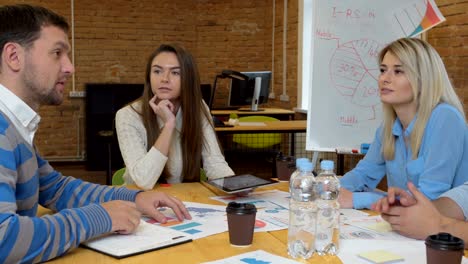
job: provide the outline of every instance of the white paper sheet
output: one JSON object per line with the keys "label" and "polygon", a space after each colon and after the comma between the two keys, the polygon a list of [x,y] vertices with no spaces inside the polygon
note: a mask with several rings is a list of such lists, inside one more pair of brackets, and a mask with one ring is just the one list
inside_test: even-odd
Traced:
{"label": "white paper sheet", "polygon": [[340,225],[340,239],[356,239],[379,240],[387,240],[400,241],[415,240],[410,238],[400,235],[395,232],[385,232],[383,233],[366,229],[365,229],[350,225]]}
{"label": "white paper sheet", "polygon": [[184,241],[191,240],[191,235],[171,229],[149,224],[142,220],[140,224],[134,233],[126,235],[114,234],[110,234],[92,239],[83,243],[86,246],[96,250],[119,258],[125,256],[143,252],[154,249],[162,248],[172,244],[176,244]]}
{"label": "white paper sheet", "polygon": [[211,199],[222,202],[226,204],[233,201],[240,203],[251,203],[255,204],[257,208],[275,208],[279,206],[285,208],[289,208],[289,198],[290,196],[288,192],[281,191],[277,190],[271,190],[269,191],[262,191],[250,193],[248,196],[240,196],[232,195],[218,196],[210,197]]}
{"label": "white paper sheet", "polygon": [[424,241],[405,241],[403,244],[401,241],[383,240],[376,240],[357,239],[353,240],[341,240],[340,251],[338,256],[344,264],[369,264],[369,262],[359,257],[358,254],[375,250],[384,250],[398,255],[404,258],[404,260],[396,263],[421,264],[426,264],[426,254]]}
{"label": "white paper sheet", "polygon": [[340,236],[346,239],[361,238],[368,239],[391,240],[401,241],[414,240],[410,238],[403,236],[393,231],[388,223],[379,216],[367,216],[365,217],[359,217],[349,218],[341,223],[343,223]]}

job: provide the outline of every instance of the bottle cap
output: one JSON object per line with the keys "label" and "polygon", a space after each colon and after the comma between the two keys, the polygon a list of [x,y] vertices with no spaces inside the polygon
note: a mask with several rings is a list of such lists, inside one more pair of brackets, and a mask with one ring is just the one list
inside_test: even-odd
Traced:
{"label": "bottle cap", "polygon": [[334,168],[334,162],[330,160],[325,160],[321,161],[321,169],[324,170],[333,170]]}
{"label": "bottle cap", "polygon": [[313,169],[313,164],[311,162],[307,161],[307,162],[300,163],[300,169],[303,171],[312,171]]}
{"label": "bottle cap", "polygon": [[308,158],[297,158],[296,161],[296,167],[299,167],[300,164],[304,162],[309,162]]}

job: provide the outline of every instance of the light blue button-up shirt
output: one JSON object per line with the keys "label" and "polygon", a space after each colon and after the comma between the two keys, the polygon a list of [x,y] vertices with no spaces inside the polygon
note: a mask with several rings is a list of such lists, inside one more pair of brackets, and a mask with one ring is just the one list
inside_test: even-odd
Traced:
{"label": "light blue button-up shirt", "polygon": [[[409,136],[414,126],[415,118],[404,132],[399,119],[395,121],[392,131],[396,139],[395,144],[395,155],[393,160],[385,160],[382,151],[382,127],[378,128],[373,142],[366,156],[357,164],[356,168],[345,174],[341,180],[342,187],[353,192],[353,206],[357,209],[368,208],[386,193],[373,191],[382,178],[387,174],[387,182],[389,187],[397,187],[407,190],[407,182],[411,181],[431,200],[437,198],[443,193],[468,181],[468,127],[463,117],[453,106],[443,103],[434,108],[426,126],[417,159],[412,159]],[[403,137],[407,137],[407,146]]]}

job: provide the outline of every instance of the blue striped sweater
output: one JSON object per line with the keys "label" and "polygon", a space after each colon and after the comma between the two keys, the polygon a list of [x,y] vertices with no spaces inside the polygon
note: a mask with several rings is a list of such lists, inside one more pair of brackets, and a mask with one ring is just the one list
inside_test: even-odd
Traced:
{"label": "blue striped sweater", "polygon": [[[134,191],[123,188],[116,188],[88,183],[72,177],[63,176],[52,168],[47,161],[41,158],[33,146],[29,145],[20,135],[9,119],[0,112],[0,263],[29,263],[45,261],[64,254],[69,250],[78,246],[83,241],[110,231],[112,226],[110,217],[99,203],[112,200],[123,200],[134,201],[138,191]],[[39,204],[56,212],[55,214],[41,217],[36,217]]]}

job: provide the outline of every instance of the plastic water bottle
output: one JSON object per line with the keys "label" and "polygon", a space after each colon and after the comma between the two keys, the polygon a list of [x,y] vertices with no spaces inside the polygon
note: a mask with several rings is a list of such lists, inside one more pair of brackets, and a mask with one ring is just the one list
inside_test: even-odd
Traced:
{"label": "plastic water bottle", "polygon": [[308,158],[297,158],[295,161],[296,169],[292,174],[291,173],[289,185],[290,183],[290,190],[291,188],[291,184],[296,176],[300,174],[301,170],[300,169],[300,164],[308,162],[310,162]]}
{"label": "plastic water bottle", "polygon": [[316,194],[317,198],[316,203],[318,208],[317,217],[317,229],[315,245],[317,253],[320,255],[337,255],[339,248],[339,228],[340,206],[338,200],[340,187],[340,183],[334,172],[334,165],[333,161],[327,160],[323,160],[321,163],[321,172],[316,177]]}
{"label": "plastic water bottle", "polygon": [[289,211],[288,248],[288,253],[291,257],[307,259],[311,257],[315,251],[315,240],[316,226],[317,208],[314,202],[316,198],[314,195],[315,182],[315,178],[312,173],[313,167],[312,163],[308,162],[304,162],[299,164],[300,173],[291,179],[290,189],[291,199],[290,197]]}

